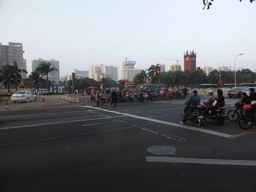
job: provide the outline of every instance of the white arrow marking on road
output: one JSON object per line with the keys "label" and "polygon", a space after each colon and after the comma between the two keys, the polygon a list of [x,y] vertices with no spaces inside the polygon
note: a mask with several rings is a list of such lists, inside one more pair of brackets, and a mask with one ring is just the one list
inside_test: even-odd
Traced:
{"label": "white arrow marking on road", "polygon": [[198,128],[193,127],[179,124],[165,121],[155,119],[151,118],[144,117],[130,114],[125,113],[121,113],[117,111],[113,111],[105,109],[99,108],[88,106],[82,106],[84,107],[107,112],[125,116],[128,117],[137,118],[135,119],[140,119],[148,121],[155,122],[161,124],[173,126],[176,128],[181,128],[189,130],[191,130],[195,131],[209,134],[221,137],[228,138],[232,136],[232,135],[227,134],[210,130],[209,130]]}
{"label": "white arrow marking on road", "polygon": [[227,165],[246,166],[256,166],[256,161],[254,160],[236,160],[218,159],[210,159],[192,158],[187,158],[169,157],[163,157],[155,156],[157,157],[152,156],[148,156],[147,158],[146,156],[146,162],[151,162],[170,163],[178,163],[197,164],[202,164],[221,165]]}

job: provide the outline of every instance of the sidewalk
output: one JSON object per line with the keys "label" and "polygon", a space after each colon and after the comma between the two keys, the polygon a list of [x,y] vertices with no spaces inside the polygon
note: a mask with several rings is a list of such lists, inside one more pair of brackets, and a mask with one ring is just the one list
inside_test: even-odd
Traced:
{"label": "sidewalk", "polygon": [[[0,102],[0,112],[7,111],[24,110],[28,110],[39,109],[37,110],[48,108],[54,108],[59,107],[57,108],[80,106],[84,105],[83,104],[83,100],[81,101],[80,102],[78,98],[74,98],[67,96],[60,96],[57,95],[53,96],[38,96],[36,101],[27,103],[28,102],[17,103],[13,103],[9,97],[8,102],[8,107],[6,107],[6,103],[5,99]],[[88,106],[88,102],[86,99],[85,104],[86,102]],[[44,104],[43,101],[43,97],[44,99]]]}

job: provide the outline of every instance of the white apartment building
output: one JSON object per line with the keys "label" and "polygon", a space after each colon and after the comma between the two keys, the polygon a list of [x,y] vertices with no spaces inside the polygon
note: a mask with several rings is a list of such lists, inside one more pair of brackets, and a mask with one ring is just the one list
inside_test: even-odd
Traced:
{"label": "white apartment building", "polygon": [[[9,45],[1,45],[1,42],[0,45],[0,65],[11,64],[14,62],[18,62],[17,63],[18,68],[22,70],[26,70],[26,61],[24,61],[23,56],[24,50],[23,52],[23,47],[22,43],[19,43],[9,42]],[[25,79],[27,76],[25,72],[21,73],[23,79]]]}
{"label": "white apartment building", "polygon": [[175,71],[179,71],[180,70],[181,72],[182,68],[181,65],[173,64],[175,65],[171,65],[170,67],[170,71],[175,72]]}
{"label": "white apartment building", "polygon": [[135,61],[124,61],[122,64],[122,79],[124,79],[125,81],[125,79],[132,82],[135,76],[143,71],[141,70],[143,69],[134,69],[134,67],[136,63]]}
{"label": "white apartment building", "polygon": [[104,64],[98,64],[100,65],[91,66],[90,69],[90,78],[91,78],[97,81],[101,81],[99,80],[103,78],[103,77],[111,79],[115,81],[119,80],[118,79],[118,68],[111,65],[107,66],[102,65]]}
{"label": "white apartment building", "polygon": [[[60,79],[60,75],[58,74],[60,74],[59,70],[60,72],[59,65],[59,61],[57,61],[53,59],[49,60],[45,60],[41,58],[37,59],[39,60],[32,60],[32,71],[35,71],[38,66],[43,62],[50,63],[50,68],[54,68],[58,70],[55,70],[51,71],[48,75],[49,80],[56,84],[59,84]],[[46,75],[42,78],[46,79]]]}
{"label": "white apartment building", "polygon": [[81,79],[90,77],[89,76],[89,70],[83,70],[85,71],[74,69],[75,77],[77,79]]}
{"label": "white apartment building", "polygon": [[208,77],[209,73],[210,73],[214,70],[216,70],[210,66],[206,66],[208,67],[203,67],[203,71],[204,71]]}
{"label": "white apartment building", "polygon": [[62,83],[72,80],[72,75],[67,75],[63,77],[61,77],[61,81]]}
{"label": "white apartment building", "polygon": [[248,68],[238,68],[237,71],[247,70],[246,69]]}
{"label": "white apartment building", "polygon": [[230,71],[230,67],[226,66],[219,66],[218,69],[219,72],[220,70],[223,71]]}

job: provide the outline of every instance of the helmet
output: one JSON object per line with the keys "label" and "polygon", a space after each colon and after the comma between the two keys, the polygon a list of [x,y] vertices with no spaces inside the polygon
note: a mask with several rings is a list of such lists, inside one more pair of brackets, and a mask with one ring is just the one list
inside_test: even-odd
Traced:
{"label": "helmet", "polygon": [[197,94],[197,90],[194,90],[191,92]]}

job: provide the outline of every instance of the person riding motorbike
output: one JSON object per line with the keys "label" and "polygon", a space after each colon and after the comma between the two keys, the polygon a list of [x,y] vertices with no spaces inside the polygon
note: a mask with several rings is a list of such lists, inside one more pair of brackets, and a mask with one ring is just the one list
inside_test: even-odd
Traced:
{"label": "person riding motorbike", "polygon": [[256,93],[253,91],[255,91],[254,88],[250,88],[249,91],[250,94],[248,99],[250,102],[256,100]]}
{"label": "person riding motorbike", "polygon": [[207,105],[212,106],[213,102],[217,99],[216,98],[213,94],[213,91],[209,91],[208,93],[209,97],[208,97],[207,101],[203,101],[204,104]]}
{"label": "person riding motorbike", "polygon": [[197,91],[195,90],[193,90],[192,93],[193,95],[184,103],[188,106],[185,107],[185,114],[182,120],[181,122],[180,120],[180,124],[184,125],[187,120],[188,115],[195,109],[196,109],[198,104],[201,102],[201,98],[197,95]]}

